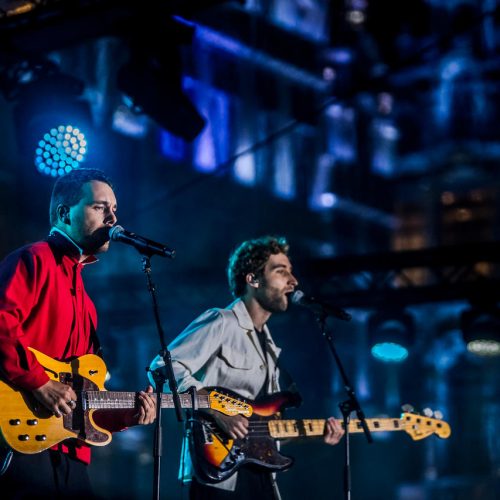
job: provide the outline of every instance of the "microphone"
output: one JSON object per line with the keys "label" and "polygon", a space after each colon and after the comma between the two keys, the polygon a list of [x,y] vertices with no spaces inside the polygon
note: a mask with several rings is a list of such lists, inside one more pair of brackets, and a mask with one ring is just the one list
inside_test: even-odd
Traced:
{"label": "microphone", "polygon": [[159,255],[163,257],[174,258],[175,256],[175,250],[168,247],[160,243],[147,239],[132,232],[126,231],[121,225],[115,225],[110,229],[109,234],[110,240],[124,243],[135,247],[140,253],[148,256]]}
{"label": "microphone", "polygon": [[332,316],[345,321],[351,321],[352,316],[344,310],[338,307],[326,303],[316,299],[313,297],[306,296],[301,290],[296,290],[291,296],[291,302],[294,304],[309,308],[311,310],[316,314]]}

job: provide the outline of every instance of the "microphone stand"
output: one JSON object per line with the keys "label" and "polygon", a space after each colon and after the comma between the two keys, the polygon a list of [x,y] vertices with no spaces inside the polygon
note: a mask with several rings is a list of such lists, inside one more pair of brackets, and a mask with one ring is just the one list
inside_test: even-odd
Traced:
{"label": "microphone stand", "polygon": [[164,332],[161,325],[158,303],[156,293],[156,289],[151,277],[151,254],[141,251],[143,267],[143,270],[146,275],[148,289],[151,295],[154,315],[160,341],[161,349],[159,353],[164,362],[164,370],[153,370],[152,374],[156,387],[156,416],[154,438],[154,452],[153,499],[159,500],[160,496],[160,478],[162,450],[162,414],[161,410],[162,394],[164,391],[165,380],[168,379],[170,390],[172,394],[176,415],[179,422],[183,420],[181,409],[181,405],[176,382],[173,371],[170,353],[166,345]]}
{"label": "microphone stand", "polygon": [[319,324],[323,336],[327,341],[336,363],[344,384],[344,387],[347,393],[348,399],[340,403],[339,406],[343,416],[343,425],[345,432],[345,445],[344,488],[344,499],[351,500],[351,480],[350,457],[350,436],[349,429],[350,415],[354,410],[358,418],[369,443],[373,443],[373,438],[366,422],[365,416],[356,397],[352,387],[336,350],[331,333],[327,332],[326,325],[327,312],[323,309],[322,313],[316,313],[316,318]]}

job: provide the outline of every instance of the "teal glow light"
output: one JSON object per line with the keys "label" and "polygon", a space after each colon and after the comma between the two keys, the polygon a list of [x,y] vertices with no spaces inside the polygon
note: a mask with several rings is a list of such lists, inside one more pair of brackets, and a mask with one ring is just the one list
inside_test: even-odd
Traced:
{"label": "teal glow light", "polygon": [[71,125],[59,125],[43,135],[43,137],[38,143],[35,153],[35,165],[42,174],[49,175],[53,177],[61,176],[75,169],[80,167],[80,163],[84,161],[87,150],[87,142],[84,135],[78,128]]}
{"label": "teal glow light", "polygon": [[383,362],[390,363],[400,363],[404,361],[408,356],[408,351],[406,348],[399,344],[391,342],[384,342],[375,344],[371,349],[371,352],[374,357],[379,360]]}

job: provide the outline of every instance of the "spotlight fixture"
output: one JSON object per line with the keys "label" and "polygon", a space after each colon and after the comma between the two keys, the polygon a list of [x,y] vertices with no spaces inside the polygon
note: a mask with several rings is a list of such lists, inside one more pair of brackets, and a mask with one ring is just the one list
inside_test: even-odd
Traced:
{"label": "spotlight fixture", "polygon": [[500,310],[496,307],[479,308],[473,307],[462,312],[460,320],[463,337],[468,351],[478,356],[489,357],[500,356]]}
{"label": "spotlight fixture", "polygon": [[86,159],[88,138],[92,128],[92,122],[89,104],[81,98],[84,88],[83,82],[69,75],[62,73],[56,65],[48,60],[36,63],[20,65],[10,73],[10,93],[6,91],[6,98],[17,101],[13,111],[19,149],[23,153],[31,156],[38,171],[44,175],[60,176],[79,166]]}
{"label": "spotlight fixture", "polygon": [[192,141],[200,134],[206,123],[205,118],[200,114],[183,89],[183,67],[180,46],[190,44],[195,30],[195,26],[179,17],[175,16],[170,18],[163,19],[157,30],[150,29],[150,17],[145,20],[149,29],[144,36],[131,38],[129,59],[119,70],[117,76],[117,86],[131,101],[135,109],[147,115],[168,132],[187,141]]}
{"label": "spotlight fixture", "polygon": [[64,175],[72,170],[80,167],[80,163],[84,161],[87,150],[85,136],[78,128],[71,125],[61,125],[57,127],[53,127],[49,132],[45,133],[43,137],[39,142],[35,152],[35,165],[40,172],[54,177]]}
{"label": "spotlight fixture", "polygon": [[194,140],[204,128],[206,122],[183,91],[180,85],[171,80],[172,76],[167,68],[156,68],[149,66],[142,61],[136,60],[128,63],[119,70],[117,80],[118,86],[133,102],[135,107],[147,115],[163,128],[171,133],[188,141]]}
{"label": "spotlight fixture", "polygon": [[378,360],[387,363],[402,363],[408,356],[410,347],[413,343],[415,334],[415,328],[413,318],[409,313],[403,310],[395,311],[383,311],[373,314],[368,321],[368,332],[372,356]]}

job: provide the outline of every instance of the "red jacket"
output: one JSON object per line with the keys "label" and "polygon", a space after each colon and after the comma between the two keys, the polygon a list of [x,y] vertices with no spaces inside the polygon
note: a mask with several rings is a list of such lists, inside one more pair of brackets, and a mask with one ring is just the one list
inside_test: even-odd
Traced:
{"label": "red jacket", "polygon": [[[83,266],[96,261],[95,256],[88,257],[84,263],[79,263],[80,250],[69,238],[54,229],[46,240],[25,246],[10,254],[0,265],[0,374],[3,379],[25,390],[33,390],[45,384],[49,378],[28,347],[32,347],[57,360],[64,361],[70,358],[96,352],[99,346],[96,335],[97,317],[95,306],[85,291],[81,274]],[[54,448],[73,454],[86,463],[90,463],[90,447],[72,440]],[[124,427],[116,422],[105,425],[108,419],[103,415],[98,424],[116,431]]]}

